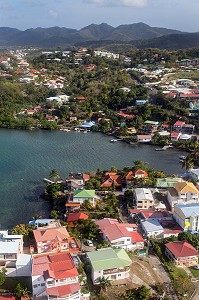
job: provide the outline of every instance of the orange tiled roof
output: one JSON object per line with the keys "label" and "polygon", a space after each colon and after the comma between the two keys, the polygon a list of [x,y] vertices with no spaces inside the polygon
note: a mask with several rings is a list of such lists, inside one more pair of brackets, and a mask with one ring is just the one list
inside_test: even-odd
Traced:
{"label": "orange tiled roof", "polygon": [[55,228],[45,228],[43,227],[33,230],[34,238],[35,236],[36,243],[41,242],[47,241],[60,240],[60,241],[65,239],[69,237],[70,237],[65,227],[60,227],[62,226]]}

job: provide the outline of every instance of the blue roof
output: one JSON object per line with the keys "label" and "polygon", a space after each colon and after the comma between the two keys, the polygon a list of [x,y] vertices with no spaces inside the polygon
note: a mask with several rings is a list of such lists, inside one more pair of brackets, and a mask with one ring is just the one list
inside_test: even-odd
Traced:
{"label": "blue roof", "polygon": [[199,203],[194,203],[190,204],[176,204],[174,208],[174,210],[176,206],[177,207],[181,210],[185,217],[189,217],[193,215],[199,215]]}

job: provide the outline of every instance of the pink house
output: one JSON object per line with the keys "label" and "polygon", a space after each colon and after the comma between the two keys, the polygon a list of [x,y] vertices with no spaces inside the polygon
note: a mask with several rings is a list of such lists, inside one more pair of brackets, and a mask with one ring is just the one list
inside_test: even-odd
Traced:
{"label": "pink house", "polygon": [[69,248],[69,240],[71,240],[71,239],[65,227],[61,226],[53,227],[54,228],[50,227],[46,226],[48,227],[39,227],[33,231],[34,236],[36,244],[37,252],[40,253],[56,252],[67,251]]}
{"label": "pink house", "polygon": [[129,250],[140,249],[144,247],[144,242],[145,242],[141,235],[137,232],[137,225],[135,224],[123,223],[119,223],[117,219],[113,219],[107,218],[108,219],[97,220],[96,223],[99,227],[104,239],[108,241],[111,246],[119,248],[127,249]]}

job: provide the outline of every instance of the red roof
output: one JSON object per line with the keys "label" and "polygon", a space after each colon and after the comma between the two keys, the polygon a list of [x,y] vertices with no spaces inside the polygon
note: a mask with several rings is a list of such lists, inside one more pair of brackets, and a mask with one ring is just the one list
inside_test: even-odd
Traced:
{"label": "red roof", "polygon": [[176,126],[181,127],[185,124],[185,122],[181,121],[176,121],[174,125],[172,126]]}
{"label": "red roof", "polygon": [[133,171],[129,171],[126,176],[126,178],[125,176],[126,180],[132,180],[134,176],[134,175]]}
{"label": "red roof", "polygon": [[103,177],[103,182],[100,187],[110,187],[114,185],[115,187],[119,187],[122,186],[122,182],[121,175],[117,175],[117,173],[111,172],[107,172],[105,175],[104,179]]}
{"label": "red roof", "polygon": [[126,114],[122,112],[118,112],[120,113],[117,113],[117,115],[125,118],[134,119],[135,117],[135,115],[130,114]]}
{"label": "red roof", "polygon": [[46,291],[47,295],[50,296],[56,296],[60,297],[70,295],[74,293],[79,291],[80,290],[80,286],[79,283],[75,283],[73,284],[62,285],[60,286],[47,288]]}
{"label": "red roof", "polygon": [[175,256],[175,258],[187,257],[192,256],[199,256],[199,254],[198,252],[192,245],[185,241],[175,241],[177,242],[172,242],[165,244],[166,248]]}
{"label": "red roof", "polygon": [[180,138],[178,137],[182,134],[179,132],[172,132],[171,134],[171,138]]}
{"label": "red roof", "polygon": [[180,98],[199,98],[199,94],[180,94]]}
{"label": "red roof", "polygon": [[75,267],[73,260],[70,254],[68,253],[58,253],[60,254],[44,255],[34,256],[33,258],[32,271],[32,276],[44,275],[48,277],[48,278],[61,279],[73,277],[78,276],[78,272],[76,268]]}
{"label": "red roof", "polygon": [[85,173],[83,173],[83,177],[84,181],[86,181],[90,180],[90,175]]}
{"label": "red roof", "polygon": [[143,175],[144,177],[148,177],[148,173],[146,171],[139,169],[135,171],[135,176],[138,175]]}
{"label": "red roof", "polygon": [[86,214],[79,212],[77,213],[73,213],[69,214],[68,219],[67,217],[67,222],[71,222],[76,221],[80,219],[82,219],[87,220],[89,216]]}
{"label": "red roof", "polygon": [[145,241],[141,235],[136,231],[132,231],[134,232],[130,232],[131,236],[131,243],[134,244],[141,242],[145,242]]}

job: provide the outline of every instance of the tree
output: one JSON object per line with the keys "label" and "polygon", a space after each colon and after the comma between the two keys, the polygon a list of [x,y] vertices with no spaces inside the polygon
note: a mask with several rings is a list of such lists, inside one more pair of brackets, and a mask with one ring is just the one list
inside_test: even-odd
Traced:
{"label": "tree", "polygon": [[188,155],[185,159],[181,160],[181,162],[180,162],[183,169],[184,167],[186,171],[187,171],[191,169],[193,169],[194,165],[193,159]]}
{"label": "tree", "polygon": [[18,283],[15,289],[15,292],[16,298],[20,300],[22,296],[27,297],[29,297],[30,292],[29,292],[27,288],[25,288],[20,284],[22,283]]}
{"label": "tree", "polygon": [[1,287],[4,283],[6,279],[6,275],[7,271],[6,268],[2,268],[0,271],[0,285]]}
{"label": "tree", "polygon": [[107,291],[107,287],[111,286],[111,283],[109,279],[104,277],[103,275],[102,277],[98,278],[98,283],[99,283],[101,288],[106,291]]}
{"label": "tree", "polygon": [[51,179],[55,179],[60,178],[60,176],[57,170],[53,169],[52,169],[50,173],[50,177]]}
{"label": "tree", "polygon": [[138,288],[136,290],[137,299],[141,300],[145,300],[149,299],[150,295],[150,289],[148,288],[144,285],[143,285]]}

